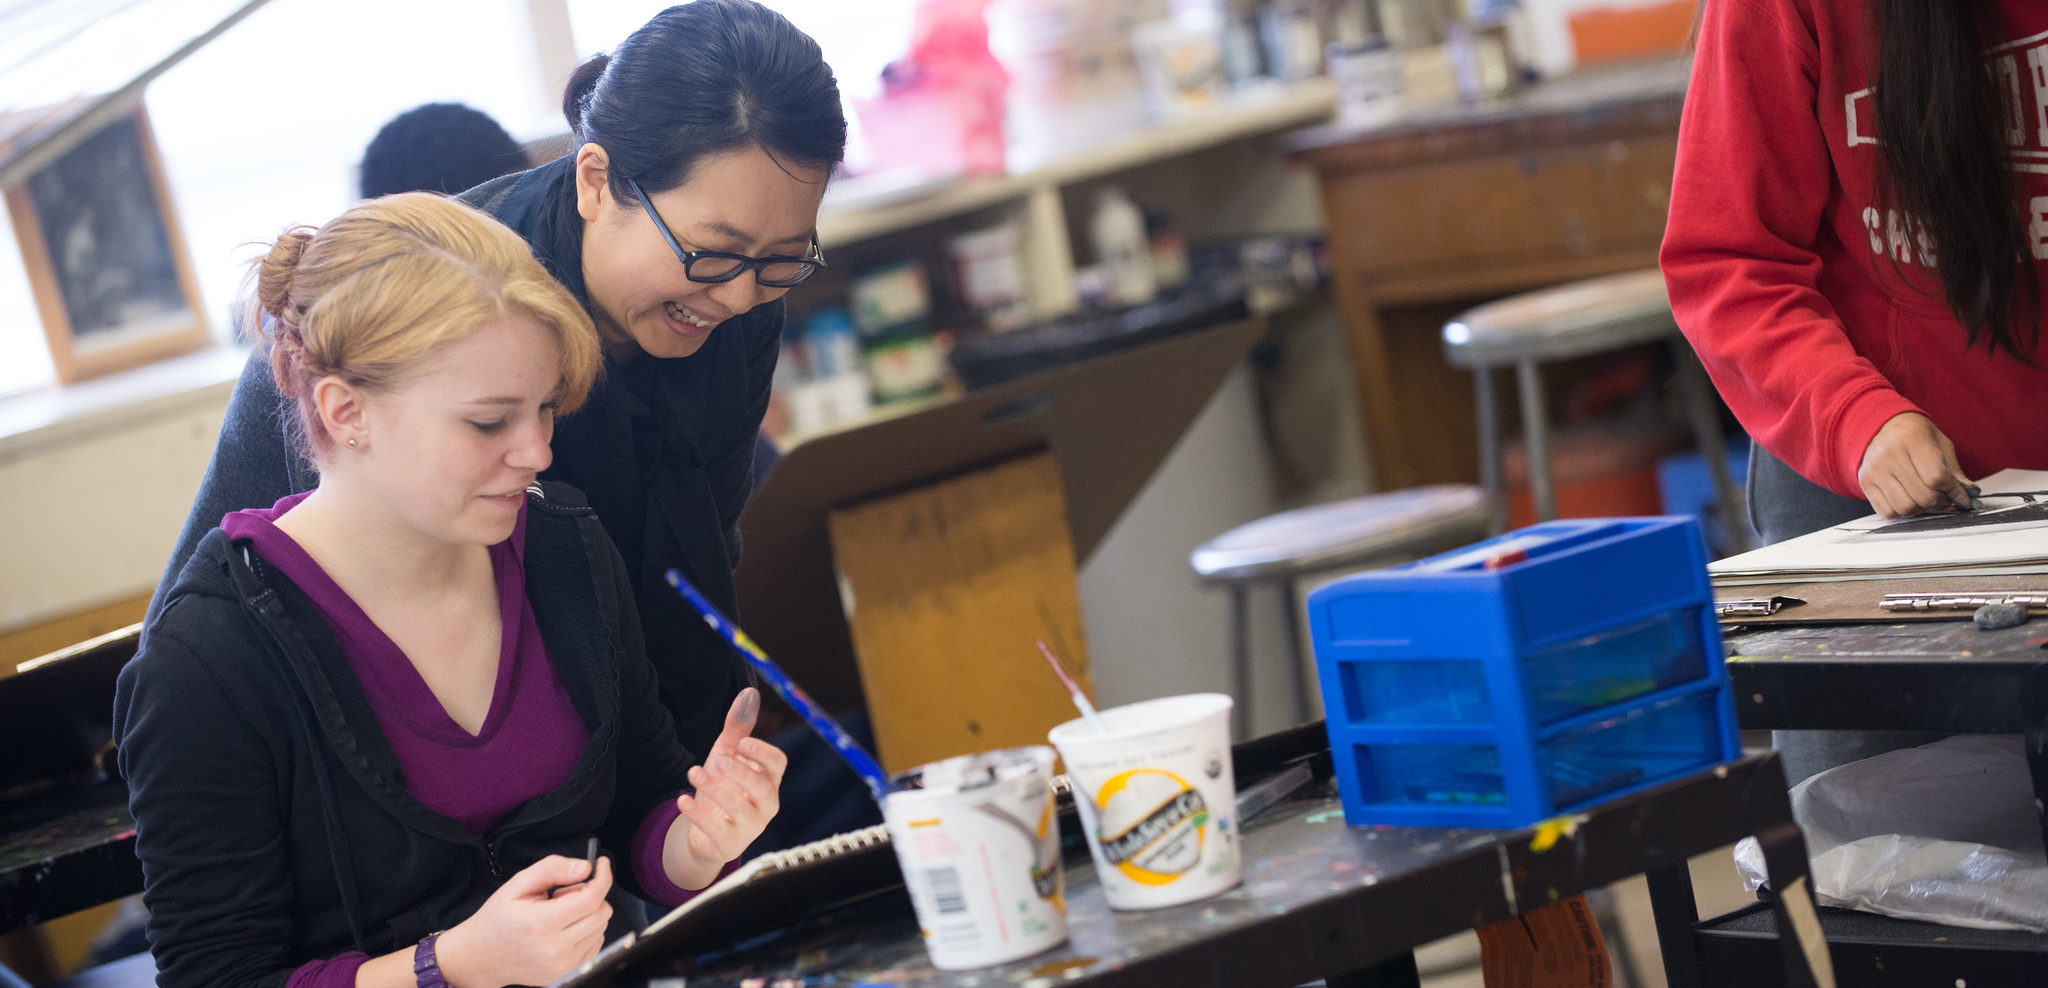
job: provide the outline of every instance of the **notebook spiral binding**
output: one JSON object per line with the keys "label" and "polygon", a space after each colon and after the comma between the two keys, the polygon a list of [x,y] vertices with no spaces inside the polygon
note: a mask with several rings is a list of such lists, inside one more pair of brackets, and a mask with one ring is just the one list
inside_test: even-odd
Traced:
{"label": "notebook spiral binding", "polygon": [[[885,825],[878,824],[769,854],[762,857],[761,871],[778,871],[801,867],[844,854],[890,844],[890,838]],[[1051,787],[1055,798],[1072,794],[1072,784],[1069,776],[1062,774],[1052,778]]]}

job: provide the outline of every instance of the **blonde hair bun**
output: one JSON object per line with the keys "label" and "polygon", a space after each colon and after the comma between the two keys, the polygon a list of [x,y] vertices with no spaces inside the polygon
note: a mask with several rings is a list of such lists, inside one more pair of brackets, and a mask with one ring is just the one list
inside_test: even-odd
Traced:
{"label": "blonde hair bun", "polygon": [[272,371],[280,395],[299,399],[304,451],[316,458],[333,445],[309,404],[313,383],[330,375],[369,389],[389,389],[426,358],[489,323],[510,316],[527,316],[552,330],[560,343],[562,382],[557,405],[564,414],[582,404],[603,365],[600,342],[589,315],[571,293],[544,270],[522,238],[487,215],[457,201],[429,193],[403,193],[364,202],[318,228],[289,227],[252,266],[251,317],[269,346]]}

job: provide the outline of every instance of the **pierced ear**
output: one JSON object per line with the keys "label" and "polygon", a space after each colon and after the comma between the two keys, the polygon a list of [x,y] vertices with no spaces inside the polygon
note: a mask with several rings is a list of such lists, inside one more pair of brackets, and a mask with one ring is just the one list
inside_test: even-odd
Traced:
{"label": "pierced ear", "polygon": [[312,392],[313,404],[321,426],[337,446],[349,445],[351,439],[367,440],[368,434],[367,412],[364,392],[359,388],[336,376],[330,375],[315,382]]}
{"label": "pierced ear", "polygon": [[588,223],[596,220],[601,205],[609,194],[609,166],[606,150],[594,143],[586,143],[578,149],[574,166],[574,181],[579,215]]}

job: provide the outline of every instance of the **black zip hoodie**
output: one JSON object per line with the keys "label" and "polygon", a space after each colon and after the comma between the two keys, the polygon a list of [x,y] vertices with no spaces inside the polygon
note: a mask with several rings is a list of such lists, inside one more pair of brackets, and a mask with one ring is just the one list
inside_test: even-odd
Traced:
{"label": "black zip hoodie", "polygon": [[[647,812],[687,787],[686,770],[699,760],[679,745],[645,653],[629,578],[597,518],[574,487],[546,482],[529,490],[525,554],[527,590],[553,666],[590,736],[566,783],[521,805],[482,839],[416,800],[349,664],[307,595],[253,552],[216,529],[202,540],[172,589],[149,639],[117,680],[113,729],[137,827],[136,850],[144,868],[148,930],[162,986],[283,986],[298,965],[356,949],[377,957],[469,917],[507,877],[551,853],[579,857],[593,833],[615,861],[616,890],[637,892],[624,855]],[[631,910],[617,910],[610,935],[624,933]]]}

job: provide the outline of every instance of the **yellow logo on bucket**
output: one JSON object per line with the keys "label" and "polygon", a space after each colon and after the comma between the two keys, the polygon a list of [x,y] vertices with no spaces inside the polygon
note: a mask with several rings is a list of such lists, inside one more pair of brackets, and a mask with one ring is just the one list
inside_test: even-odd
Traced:
{"label": "yellow logo on bucket", "polygon": [[1161,769],[1141,768],[1127,771],[1110,779],[1096,794],[1099,844],[1105,859],[1132,880],[1149,885],[1165,885],[1174,881],[1200,863],[1208,813],[1202,794],[1176,774]]}

